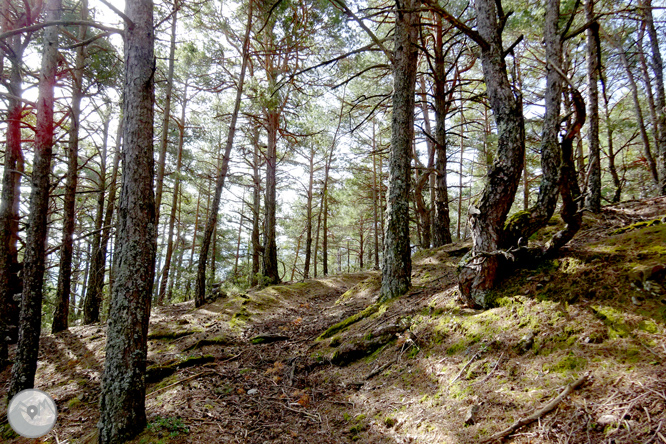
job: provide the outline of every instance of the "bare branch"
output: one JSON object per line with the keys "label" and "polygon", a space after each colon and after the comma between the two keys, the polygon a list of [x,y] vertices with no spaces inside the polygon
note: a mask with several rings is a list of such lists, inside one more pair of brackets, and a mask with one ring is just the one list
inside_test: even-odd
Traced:
{"label": "bare branch", "polygon": [[82,20],[62,20],[58,21],[51,21],[15,29],[0,34],[0,41],[15,35],[32,32],[51,26],[75,26],[77,25],[93,27],[110,33],[123,33],[120,29],[107,26],[94,22]]}
{"label": "bare branch", "polygon": [[484,50],[489,48],[489,44],[480,34],[463,23],[443,8],[434,0],[422,0],[424,4],[434,11],[438,13],[452,25],[458,29],[474,41]]}
{"label": "bare branch", "polygon": [[100,0],[100,1],[123,19],[131,29],[132,28],[134,27],[134,23],[129,18],[129,17],[106,0]]}

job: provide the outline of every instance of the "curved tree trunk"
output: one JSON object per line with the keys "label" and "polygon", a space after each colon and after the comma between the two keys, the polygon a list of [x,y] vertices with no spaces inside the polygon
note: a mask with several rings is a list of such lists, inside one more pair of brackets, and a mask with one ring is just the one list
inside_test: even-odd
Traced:
{"label": "curved tree trunk", "polygon": [[[30,212],[26,236],[25,259],[23,271],[23,288],[16,359],[12,370],[8,393],[8,400],[22,390],[33,388],[38,356],[42,314],[43,283],[45,270],[45,248],[47,237],[47,220],[50,186],[51,164],[54,140],[54,92],[56,79],[58,52],[58,27],[46,27],[44,34],[44,46],[39,85],[35,139],[35,152],[33,161],[32,184],[30,199]],[[47,21],[57,21],[61,14],[61,0],[50,0],[47,5]]]}
{"label": "curved tree trunk", "polygon": [[504,14],[496,8],[499,3],[492,0],[476,0],[478,30],[481,37],[485,42],[481,49],[481,58],[488,98],[494,115],[498,132],[498,145],[495,159],[488,173],[486,184],[478,201],[470,206],[469,213],[470,228],[473,241],[472,258],[461,267],[459,278],[459,290],[464,301],[471,306],[487,306],[486,298],[488,291],[494,287],[496,281],[500,259],[496,252],[504,246],[503,226],[516,194],[523,168],[525,145],[525,133],[520,92],[513,90],[509,81],[503,51],[501,33]]}
{"label": "curved tree trunk", "polygon": [[391,147],[389,157],[389,181],[386,236],[384,247],[380,300],[383,301],[400,296],[407,292],[411,285],[411,254],[409,222],[410,167],[414,129],[415,90],[418,53],[417,49],[420,20],[419,12],[415,11],[419,3],[414,0],[408,0],[404,2],[396,2],[395,47],[393,57],[394,90],[393,95],[391,138]]}

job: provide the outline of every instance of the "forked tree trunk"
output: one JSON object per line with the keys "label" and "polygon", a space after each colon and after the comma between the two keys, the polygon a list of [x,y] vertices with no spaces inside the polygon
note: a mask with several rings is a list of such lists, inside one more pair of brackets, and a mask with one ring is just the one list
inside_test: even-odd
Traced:
{"label": "forked tree trunk", "polygon": [[[58,28],[54,26],[45,28],[41,71],[39,78],[39,89],[35,138],[35,150],[31,180],[32,186],[30,197],[30,211],[26,236],[25,256],[23,272],[23,287],[16,358],[12,370],[7,399],[11,399],[14,395],[23,390],[33,388],[39,349],[39,340],[41,328],[43,290],[45,267],[47,231],[47,219],[50,189],[51,164],[54,141],[54,92],[56,80],[58,53]],[[50,0],[46,6],[46,18],[49,22],[58,20],[61,14],[61,0]]]}
{"label": "forked tree trunk", "polygon": [[154,104],[154,47],[153,0],[134,0],[126,2],[125,14],[132,23],[125,23],[125,69],[123,113],[124,118],[122,186],[118,206],[118,218],[114,259],[114,274],[107,328],[106,355],[101,385],[99,431],[99,443],[105,444],[126,442],[143,430],[146,424],[145,399],[145,377],[147,350],[147,339],[156,256],[156,218],[153,183],[154,177],[153,140]]}
{"label": "forked tree trunk", "polygon": [[403,2],[396,2],[395,48],[393,55],[394,90],[391,135],[391,146],[389,158],[389,181],[386,236],[385,240],[380,300],[385,301],[402,295],[408,291],[411,285],[411,253],[409,221],[410,167],[414,126],[415,90],[418,53],[418,40],[420,16],[416,10],[420,4],[414,0],[407,0]]}

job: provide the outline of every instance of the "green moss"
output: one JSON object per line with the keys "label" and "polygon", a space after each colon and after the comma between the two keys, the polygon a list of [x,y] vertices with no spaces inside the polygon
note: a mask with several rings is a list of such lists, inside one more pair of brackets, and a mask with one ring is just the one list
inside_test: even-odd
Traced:
{"label": "green moss", "polygon": [[626,337],[630,335],[633,329],[630,325],[627,324],[623,313],[609,306],[591,306],[592,309],[595,315],[607,325],[609,329],[609,337],[612,339],[619,337]]}
{"label": "green moss", "polygon": [[184,330],[171,330],[167,328],[157,328],[148,334],[148,340],[156,340],[160,339],[171,340],[190,335],[198,331],[196,329]]}
{"label": "green moss", "polygon": [[658,331],[658,327],[656,323],[650,320],[643,320],[639,323],[638,328],[641,330],[652,334],[656,334]]}
{"label": "green moss", "polygon": [[524,211],[519,211],[512,215],[508,217],[506,221],[504,226],[504,230],[515,233],[519,232],[530,223],[531,212],[522,210]]}
{"label": "green moss", "polygon": [[662,224],[661,219],[652,219],[654,220],[644,221],[638,222],[615,230],[611,232],[611,235],[616,235],[625,233],[640,229],[652,227]]}
{"label": "green moss", "polygon": [[81,402],[81,400],[77,397],[75,397],[70,400],[69,399],[68,405],[69,409],[72,409],[78,406]]}
{"label": "green moss", "polygon": [[[317,338],[317,342],[331,337],[339,332],[344,330],[353,324],[378,312],[382,308],[383,304],[376,303],[368,306],[363,310],[330,327]],[[386,308],[384,305],[384,311]]]}
{"label": "green moss", "polygon": [[559,361],[547,367],[547,370],[557,373],[564,373],[572,371],[580,371],[584,369],[587,365],[587,359],[573,355],[568,355]]}

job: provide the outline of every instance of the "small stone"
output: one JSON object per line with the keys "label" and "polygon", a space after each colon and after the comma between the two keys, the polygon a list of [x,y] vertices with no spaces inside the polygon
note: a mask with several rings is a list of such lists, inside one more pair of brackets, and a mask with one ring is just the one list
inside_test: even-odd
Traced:
{"label": "small stone", "polygon": [[247,393],[249,395],[254,395],[258,393],[258,390],[255,388],[248,390]]}
{"label": "small stone", "polygon": [[468,409],[465,416],[464,423],[466,425],[471,425],[475,424],[477,420],[477,416],[480,406],[478,405],[473,405],[468,408]]}
{"label": "small stone", "polygon": [[619,419],[614,415],[608,414],[607,414],[600,416],[597,420],[597,424],[601,425],[599,426],[605,427],[611,425],[615,425],[618,423]]}

